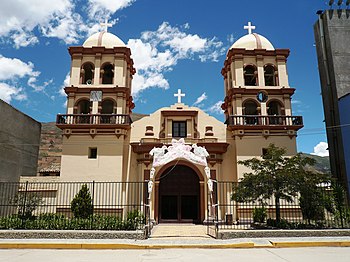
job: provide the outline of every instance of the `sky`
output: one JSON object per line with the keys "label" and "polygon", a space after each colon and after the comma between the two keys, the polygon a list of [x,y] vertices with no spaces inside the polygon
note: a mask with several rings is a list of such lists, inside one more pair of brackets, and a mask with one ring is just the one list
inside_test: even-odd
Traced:
{"label": "sky", "polygon": [[227,50],[234,42],[248,33],[243,28],[250,20],[256,27],[255,32],[265,36],[277,48],[289,48],[291,52],[287,62],[290,86],[297,89],[292,99],[293,115],[303,115],[305,127],[298,132],[297,143],[299,152],[311,153],[323,156],[328,154],[321,94],[313,29],[313,25],[317,20],[316,11],[328,9],[325,0],[297,0],[291,1],[269,0],[252,0],[248,1],[228,0],[178,0],[174,1],[154,0],[59,0],[52,1],[32,0],[0,0],[0,98],[39,122],[54,122],[58,113],[65,113],[66,98],[63,89],[68,83],[70,64],[70,56],[67,50],[68,46],[81,46],[87,37],[101,30],[100,23],[106,19],[114,25],[107,30],[116,35],[130,47],[136,70],[133,81],[134,112],[149,114],[162,107],[170,106],[176,102],[174,94],[180,88],[186,95],[182,100],[185,104],[198,107],[220,120],[224,122],[224,115],[220,109],[224,96],[224,85],[221,73]]}

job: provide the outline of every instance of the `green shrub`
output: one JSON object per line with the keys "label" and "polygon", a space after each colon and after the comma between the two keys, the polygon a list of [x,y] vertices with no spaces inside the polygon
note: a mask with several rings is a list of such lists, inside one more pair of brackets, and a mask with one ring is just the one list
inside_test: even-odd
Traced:
{"label": "green shrub", "polygon": [[264,207],[258,207],[260,208],[255,207],[253,211],[253,221],[259,223],[264,223],[266,218],[267,218],[267,209]]}
{"label": "green shrub", "polygon": [[6,217],[0,217],[0,229],[26,229],[49,230],[87,230],[91,229],[96,230],[136,230],[145,222],[145,218],[139,211],[135,210],[127,213],[127,218],[124,220],[117,216],[110,216],[98,214],[91,216],[88,218],[76,218],[78,217],[69,218],[59,214],[50,213],[40,214],[39,216],[28,219],[23,219],[17,215],[14,215]]}
{"label": "green shrub", "polygon": [[33,193],[18,193],[14,198],[10,200],[11,205],[16,205],[18,210],[18,216],[22,219],[33,219],[34,217],[33,213],[36,209],[37,207],[43,203],[42,197],[40,195]]}
{"label": "green shrub", "polygon": [[80,190],[71,202],[71,210],[73,213],[75,218],[81,218],[85,219],[90,217],[93,213],[93,207],[91,195],[88,188],[86,184],[84,184]]}

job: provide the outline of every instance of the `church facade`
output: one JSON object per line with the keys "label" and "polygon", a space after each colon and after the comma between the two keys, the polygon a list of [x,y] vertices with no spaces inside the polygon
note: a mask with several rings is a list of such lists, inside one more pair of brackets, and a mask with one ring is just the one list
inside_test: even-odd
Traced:
{"label": "church facade", "polygon": [[[82,46],[70,47],[71,63],[70,85],[65,88],[67,96],[67,114],[57,116],[57,126],[63,130],[63,143],[60,181],[99,181],[132,182],[146,181],[148,185],[150,216],[157,222],[196,222],[201,223],[209,216],[207,207],[211,200],[212,185],[217,181],[226,181],[237,182],[247,170],[236,162],[254,157],[261,157],[270,143],[286,148],[288,156],[296,154],[296,140],[297,132],[303,125],[301,116],[292,116],[291,99],[295,89],[289,86],[286,62],[289,54],[289,49],[277,49],[264,37],[251,31],[253,27],[249,24],[247,28],[249,32],[234,43],[229,49],[221,72],[224,79],[223,106],[226,122],[224,123],[209,115],[199,108],[189,106],[183,103],[181,89],[176,95],[179,99],[175,104],[160,109],[149,115],[136,115],[132,113],[134,106],[131,94],[133,76],[137,67],[133,62],[130,49],[116,36],[105,31],[94,34],[87,39]],[[162,155],[168,160],[155,165],[154,149],[161,149]],[[172,152],[176,152],[173,157],[168,157]]]}

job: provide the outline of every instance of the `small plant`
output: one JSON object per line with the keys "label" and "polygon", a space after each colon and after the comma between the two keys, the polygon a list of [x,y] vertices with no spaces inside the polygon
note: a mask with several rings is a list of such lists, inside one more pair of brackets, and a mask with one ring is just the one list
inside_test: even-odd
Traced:
{"label": "small plant", "polygon": [[12,199],[11,199],[10,203],[17,206],[19,218],[24,219],[31,219],[34,217],[33,213],[39,205],[43,204],[43,201],[41,196],[37,194],[29,193],[23,194],[25,193],[19,193]]}
{"label": "small plant", "polygon": [[264,223],[267,217],[267,209],[264,207],[255,207],[253,211],[253,221],[256,223]]}
{"label": "small plant", "polygon": [[75,196],[73,200],[71,202],[71,210],[73,213],[75,218],[81,218],[85,219],[90,217],[93,213],[93,207],[91,195],[88,188],[86,184],[84,184],[80,190]]}

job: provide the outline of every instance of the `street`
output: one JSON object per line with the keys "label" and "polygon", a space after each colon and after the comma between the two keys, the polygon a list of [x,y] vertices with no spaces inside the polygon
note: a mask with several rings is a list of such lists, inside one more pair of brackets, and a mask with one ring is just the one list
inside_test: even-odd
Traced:
{"label": "street", "polygon": [[305,261],[310,262],[312,261],[323,262],[335,261],[340,262],[344,261],[348,262],[350,259],[350,248],[346,247],[311,247],[307,248],[264,248],[242,249],[173,249],[115,250],[76,250],[20,249],[7,249],[0,250],[0,262],[39,262],[43,261],[58,262],[93,262],[126,261],[130,262],[137,261],[189,261],[194,262],[198,261],[202,262],[217,261],[240,261],[244,262],[255,261]]}

